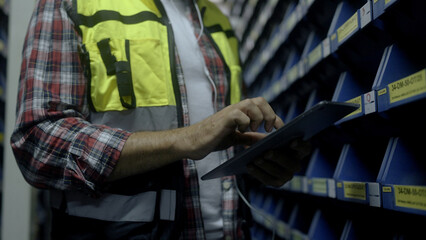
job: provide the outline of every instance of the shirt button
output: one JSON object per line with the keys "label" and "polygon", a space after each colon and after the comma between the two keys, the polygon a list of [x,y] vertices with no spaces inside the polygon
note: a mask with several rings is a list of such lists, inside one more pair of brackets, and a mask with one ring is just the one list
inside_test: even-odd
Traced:
{"label": "shirt button", "polygon": [[231,182],[227,181],[223,183],[223,186],[224,190],[229,190],[231,187]]}

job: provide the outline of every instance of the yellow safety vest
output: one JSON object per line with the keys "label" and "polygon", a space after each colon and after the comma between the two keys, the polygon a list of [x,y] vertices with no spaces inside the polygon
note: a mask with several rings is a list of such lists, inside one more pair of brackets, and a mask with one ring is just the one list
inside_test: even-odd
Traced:
{"label": "yellow safety vest", "polygon": [[[162,6],[157,1],[145,0],[107,1],[103,0],[77,0],[77,14],[75,18],[82,37],[83,49],[90,65],[90,102],[95,112],[120,111],[141,107],[179,106],[181,100],[176,78],[173,33]],[[233,34],[228,20],[215,5],[205,0],[199,0],[198,5],[201,10],[207,34],[213,41],[226,66],[230,89],[230,104],[240,101],[241,95],[241,69],[238,56],[238,42]]]}

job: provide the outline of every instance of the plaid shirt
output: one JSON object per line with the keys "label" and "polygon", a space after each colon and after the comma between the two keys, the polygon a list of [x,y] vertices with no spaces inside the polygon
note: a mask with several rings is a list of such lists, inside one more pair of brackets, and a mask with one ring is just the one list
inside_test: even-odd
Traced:
{"label": "plaid shirt", "polygon": [[[71,0],[38,0],[36,9],[31,19],[24,46],[17,106],[17,122],[11,140],[12,147],[19,166],[26,180],[35,187],[65,190],[80,190],[93,195],[101,193],[104,182],[116,165],[125,142],[131,133],[111,127],[91,124],[88,120],[90,112],[87,101],[87,80],[84,76],[78,50],[81,40],[67,14],[67,8],[72,7]],[[187,210],[187,219],[183,235],[183,239],[205,239],[201,214],[197,173],[194,162],[190,160],[184,160],[184,169],[186,188],[185,206]],[[216,84],[219,110],[225,107],[225,96],[228,87],[224,64],[207,35],[203,34],[199,43],[211,76]],[[235,181],[234,177],[226,177],[222,179],[223,193],[222,209],[224,224],[224,236],[228,239],[239,239],[243,236],[237,220],[238,197],[233,186]],[[189,126],[189,118],[184,80],[178,56],[176,56],[178,77],[182,99],[184,122],[185,126]],[[198,19],[193,11],[191,19],[199,32]]]}

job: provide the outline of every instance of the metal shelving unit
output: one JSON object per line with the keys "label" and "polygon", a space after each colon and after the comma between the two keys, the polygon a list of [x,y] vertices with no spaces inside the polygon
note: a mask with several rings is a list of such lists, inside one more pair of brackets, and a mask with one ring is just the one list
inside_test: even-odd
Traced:
{"label": "metal shelving unit", "polygon": [[[254,213],[253,239],[268,239],[274,230],[279,239],[354,239],[386,237],[397,239],[406,239],[422,232],[417,226],[426,225],[426,167],[423,147],[426,141],[423,137],[426,132],[425,123],[426,91],[426,47],[425,20],[426,2],[419,0],[299,0],[264,1],[234,1],[239,10],[230,13],[238,13],[242,24],[236,24],[236,32],[240,32],[242,60],[245,69],[243,74],[248,97],[262,96],[268,100],[278,114],[287,122],[322,100],[359,103],[360,108],[317,136],[312,141],[314,148],[313,154],[302,163],[303,167],[289,183],[277,190],[255,185],[250,195],[252,203],[265,213],[259,216]],[[390,230],[381,235],[374,232],[380,226],[386,226]],[[348,208],[361,209],[357,212],[347,210]],[[378,217],[373,220],[364,215]]]}

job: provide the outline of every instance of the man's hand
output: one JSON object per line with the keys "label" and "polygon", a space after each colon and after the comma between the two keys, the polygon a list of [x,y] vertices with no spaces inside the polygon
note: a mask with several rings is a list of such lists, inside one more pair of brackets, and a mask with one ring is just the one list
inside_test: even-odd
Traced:
{"label": "man's hand", "polygon": [[183,149],[191,147],[187,157],[196,160],[201,159],[213,151],[225,149],[234,145],[251,145],[259,140],[259,135],[249,133],[248,130],[257,131],[258,127],[264,122],[264,127],[269,133],[274,128],[278,129],[284,125],[283,121],[277,116],[271,107],[264,98],[260,98],[247,99],[227,107],[206,119],[185,129],[184,135],[182,139]]}
{"label": "man's hand", "polygon": [[280,149],[268,151],[261,156],[252,163],[248,164],[247,168],[249,173],[263,183],[269,185],[276,187],[280,187],[288,181],[291,180],[294,174],[301,169],[301,160],[309,155],[311,148],[310,144],[299,139],[297,139],[290,143],[289,146]]}
{"label": "man's hand", "polygon": [[[194,159],[201,159],[211,152],[216,150],[225,149],[234,145],[252,145],[266,136],[265,134],[255,132],[263,121],[265,130],[269,132],[284,126],[283,121],[275,113],[271,107],[264,98],[255,98],[253,99],[247,99],[236,104],[229,106],[201,122],[188,128],[187,130],[188,138],[183,138],[189,141],[194,148],[190,153],[189,158]],[[295,140],[288,146],[282,149],[267,152],[253,163],[247,166],[250,174],[266,185],[281,186],[286,182],[292,178],[294,173],[300,169],[300,165],[301,159],[307,156],[310,152],[310,148],[309,144],[300,140]],[[254,132],[248,132],[249,129]]]}

